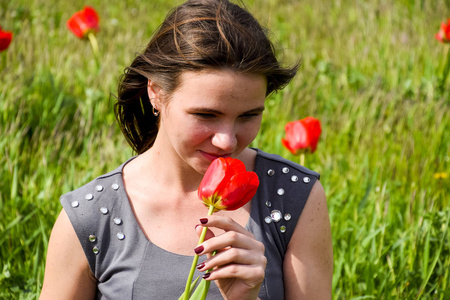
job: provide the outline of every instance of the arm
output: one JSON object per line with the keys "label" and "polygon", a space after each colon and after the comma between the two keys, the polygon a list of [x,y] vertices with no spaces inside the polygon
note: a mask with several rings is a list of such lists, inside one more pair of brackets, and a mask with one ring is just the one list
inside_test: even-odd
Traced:
{"label": "arm", "polygon": [[331,231],[325,193],[323,188],[319,181],[316,181],[296,227],[286,253],[283,267],[285,283],[285,299],[331,299],[332,291],[333,256]]}
{"label": "arm", "polygon": [[68,217],[64,210],[62,210],[54,226],[51,234],[48,248],[46,266],[43,286],[39,300],[56,299],[94,299],[96,291],[96,281],[91,271],[79,241]]}

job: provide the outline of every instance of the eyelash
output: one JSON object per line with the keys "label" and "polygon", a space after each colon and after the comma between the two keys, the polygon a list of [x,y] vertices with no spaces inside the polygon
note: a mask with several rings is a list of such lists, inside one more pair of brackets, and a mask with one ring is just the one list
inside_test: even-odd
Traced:
{"label": "eyelash", "polygon": [[[216,117],[214,114],[204,113],[194,113],[195,116],[200,118],[203,119],[207,120],[212,119]],[[249,114],[245,114],[238,117],[241,119],[245,119],[243,120],[251,119],[260,115],[261,114],[256,113],[253,113]]]}
{"label": "eyelash", "polygon": [[205,119],[211,119],[215,117],[215,115],[214,114],[202,113],[194,113],[194,115],[200,118]]}
{"label": "eyelash", "polygon": [[260,115],[255,113],[253,114],[247,114],[240,116],[241,118],[246,119],[251,119],[251,118],[259,116]]}

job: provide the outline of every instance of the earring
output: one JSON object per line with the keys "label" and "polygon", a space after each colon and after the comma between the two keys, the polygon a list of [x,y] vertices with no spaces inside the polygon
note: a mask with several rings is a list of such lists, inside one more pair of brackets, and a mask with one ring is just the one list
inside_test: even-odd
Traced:
{"label": "earring", "polygon": [[[155,108],[153,105],[153,103],[150,104],[152,104],[152,112],[156,118],[159,114],[159,111],[156,109]],[[150,100],[149,98],[150,102],[152,102],[152,100],[156,99],[154,98],[150,98]]]}

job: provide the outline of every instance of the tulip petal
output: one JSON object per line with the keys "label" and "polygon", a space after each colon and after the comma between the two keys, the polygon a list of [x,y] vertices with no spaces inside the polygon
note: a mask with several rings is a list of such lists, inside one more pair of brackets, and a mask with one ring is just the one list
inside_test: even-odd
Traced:
{"label": "tulip petal", "polygon": [[225,177],[226,173],[227,164],[224,158],[218,158],[213,161],[208,168],[204,176],[198,189],[198,193],[199,199],[203,199],[210,198],[216,193],[218,188]]}
{"label": "tulip petal", "polygon": [[97,32],[99,29],[99,17],[96,11],[91,7],[87,6],[81,11],[79,11],[73,14],[66,23],[68,28],[79,38],[86,38],[89,32]]}
{"label": "tulip petal", "polygon": [[84,13],[84,15],[85,21],[89,28],[94,29],[92,30],[98,31],[99,29],[98,25],[99,21],[99,17],[96,11],[92,7],[88,6],[86,6],[83,11]]}
{"label": "tulip petal", "polygon": [[224,190],[220,200],[220,205],[224,207],[227,210],[235,210],[243,206],[252,199],[256,192],[259,185],[259,180],[257,175],[253,172],[242,172],[234,175],[233,176]]}
{"label": "tulip petal", "polygon": [[281,143],[282,141],[282,145],[286,147],[292,154],[296,155],[297,153],[297,151],[289,145],[291,144],[289,142],[287,139],[282,138]]}
{"label": "tulip petal", "polygon": [[0,51],[2,51],[6,50],[9,46],[12,40],[13,36],[12,32],[8,31],[2,31],[0,27]]}

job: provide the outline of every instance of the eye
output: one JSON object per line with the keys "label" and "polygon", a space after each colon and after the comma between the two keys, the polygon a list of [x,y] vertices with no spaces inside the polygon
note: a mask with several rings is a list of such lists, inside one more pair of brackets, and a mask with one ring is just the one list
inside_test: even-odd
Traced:
{"label": "eye", "polygon": [[257,117],[261,115],[261,113],[246,113],[248,114],[244,114],[240,116],[240,118],[246,120],[251,119]]}
{"label": "eye", "polygon": [[215,115],[210,113],[193,113],[193,115],[201,119],[211,119],[215,118]]}

